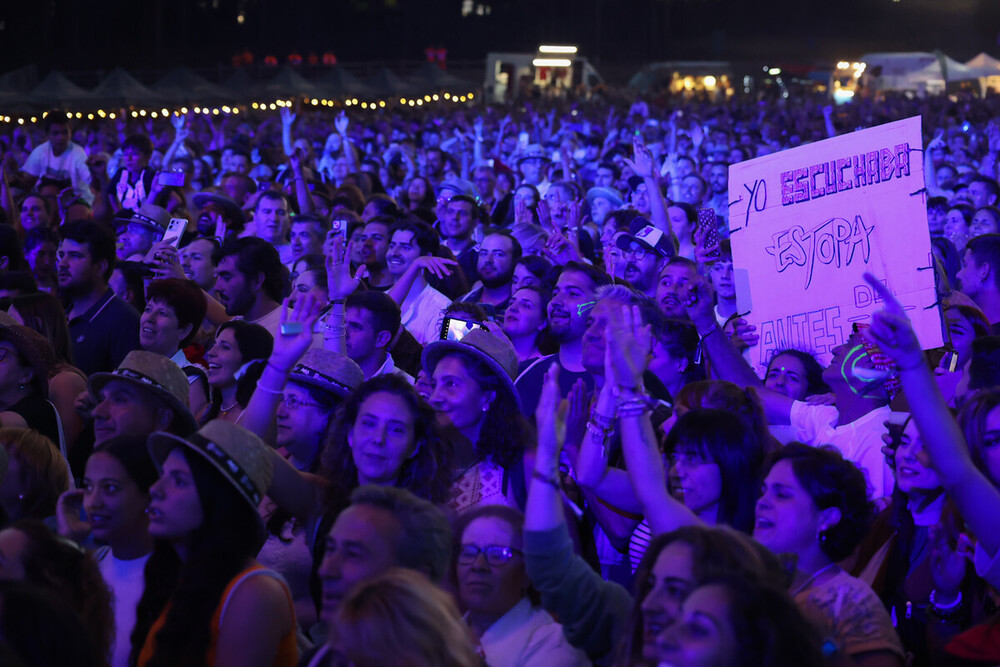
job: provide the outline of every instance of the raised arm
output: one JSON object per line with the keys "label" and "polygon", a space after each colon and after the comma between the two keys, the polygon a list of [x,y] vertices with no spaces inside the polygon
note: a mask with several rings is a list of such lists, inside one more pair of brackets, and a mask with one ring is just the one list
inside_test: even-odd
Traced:
{"label": "raised arm", "polygon": [[649,355],[651,331],[649,325],[643,325],[638,307],[622,306],[622,318],[614,318],[609,324],[605,357],[607,384],[616,383],[619,395],[617,409],[626,464],[635,494],[642,506],[646,518],[654,535],[669,532],[686,525],[697,525],[703,523],[694,513],[668,494],[665,469],[642,391],[642,377]]}
{"label": "raised arm", "polygon": [[926,363],[918,340],[902,307],[889,290],[869,273],[864,277],[885,304],[885,309],[874,314],[871,326],[862,334],[893,359],[900,370],[900,379],[914,419],[932,463],[947,493],[955,502],[962,516],[991,558],[1000,550],[1000,491],[973,463],[966,440],[938,388],[931,370]]}
{"label": "raised arm", "polygon": [[294,154],[292,128],[297,116],[289,107],[281,107],[280,114],[282,125],[282,138],[283,148],[286,156],[290,157]]}
{"label": "raised arm", "polygon": [[281,333],[275,337],[273,349],[249,402],[239,419],[239,424],[258,435],[262,440],[274,446],[275,434],[275,416],[279,402],[283,399],[283,391],[291,371],[312,344],[312,332],[320,309],[315,298],[311,294],[298,299],[293,310],[288,312],[288,299],[283,302],[281,321],[283,330],[288,323],[301,323],[301,331],[289,334]]}
{"label": "raised arm", "polygon": [[652,222],[657,229],[673,234],[667,213],[667,204],[661,189],[656,163],[651,152],[638,135],[633,141],[634,155],[632,161],[626,158],[626,162],[636,174],[644,179],[650,204]]}

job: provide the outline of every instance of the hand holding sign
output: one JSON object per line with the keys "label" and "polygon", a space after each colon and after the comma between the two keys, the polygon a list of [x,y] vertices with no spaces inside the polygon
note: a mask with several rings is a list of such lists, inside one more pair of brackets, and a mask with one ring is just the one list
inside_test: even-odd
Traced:
{"label": "hand holding sign", "polygon": [[870,342],[875,344],[903,370],[911,370],[919,367],[925,363],[920,344],[908,318],[899,302],[883,283],[870,273],[865,272],[864,277],[867,282],[885,304],[885,309],[873,313],[871,326],[862,331],[862,335]]}

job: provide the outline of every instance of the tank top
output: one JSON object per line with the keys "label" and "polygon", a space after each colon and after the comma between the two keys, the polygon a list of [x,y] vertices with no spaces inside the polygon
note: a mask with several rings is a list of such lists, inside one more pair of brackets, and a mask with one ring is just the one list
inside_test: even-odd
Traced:
{"label": "tank top", "polygon": [[[220,630],[225,613],[233,593],[242,582],[253,576],[270,576],[281,583],[290,608],[294,614],[293,602],[287,586],[279,574],[256,563],[241,572],[229,582],[212,617],[210,635],[210,641],[205,664],[211,666],[216,664],[216,651]],[[292,627],[282,639],[273,663],[273,667],[295,667],[298,660],[294,615]],[[156,647],[155,642],[156,636],[165,623],[166,617],[170,607],[169,603],[152,626],[143,646],[138,659],[138,667],[144,667],[155,654]]]}

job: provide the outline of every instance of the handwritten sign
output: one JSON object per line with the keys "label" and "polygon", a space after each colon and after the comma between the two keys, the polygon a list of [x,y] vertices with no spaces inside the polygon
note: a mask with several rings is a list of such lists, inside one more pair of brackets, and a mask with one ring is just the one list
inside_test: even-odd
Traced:
{"label": "handwritten sign", "polygon": [[730,169],[730,231],[737,281],[744,281],[740,311],[751,311],[746,319],[756,326],[761,340],[751,351],[753,367],[763,370],[775,349],[791,347],[814,352],[821,363],[828,364],[833,348],[845,342],[855,323],[866,323],[881,306],[862,277],[866,270],[881,278],[906,308],[924,349],[942,346],[941,316],[937,307],[925,204],[920,117],[913,117],[733,165]]}

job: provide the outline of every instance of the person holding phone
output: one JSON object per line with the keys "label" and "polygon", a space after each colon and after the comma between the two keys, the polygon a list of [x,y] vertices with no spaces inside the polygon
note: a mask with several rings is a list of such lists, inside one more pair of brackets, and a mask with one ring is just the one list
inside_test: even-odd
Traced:
{"label": "person holding phone", "polygon": [[117,213],[123,209],[137,211],[146,200],[153,187],[155,170],[149,168],[149,162],[154,150],[153,144],[150,138],[143,134],[135,134],[126,138],[122,144],[120,166],[108,183],[100,197],[95,202],[95,217],[99,219],[107,213]]}

